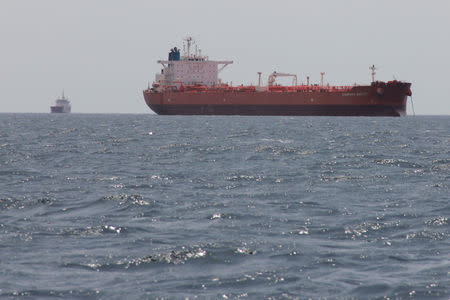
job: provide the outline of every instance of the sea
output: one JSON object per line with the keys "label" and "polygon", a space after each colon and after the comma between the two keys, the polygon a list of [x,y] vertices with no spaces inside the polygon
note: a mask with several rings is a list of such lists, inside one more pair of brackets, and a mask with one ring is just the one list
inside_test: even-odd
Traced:
{"label": "sea", "polygon": [[268,117],[218,116],[160,116],[149,114],[15,114],[1,113],[0,121],[0,298],[11,299],[365,299],[450,299],[450,192],[450,116],[410,116],[403,118],[379,117]]}

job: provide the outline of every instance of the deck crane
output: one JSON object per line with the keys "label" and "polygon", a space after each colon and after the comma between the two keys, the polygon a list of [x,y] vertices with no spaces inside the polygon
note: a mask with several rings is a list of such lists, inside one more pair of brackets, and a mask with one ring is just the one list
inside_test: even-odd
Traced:
{"label": "deck crane", "polygon": [[273,73],[269,75],[268,80],[268,86],[273,86],[274,82],[275,84],[276,77],[293,77],[293,81],[292,85],[295,86],[297,85],[297,75],[293,74],[283,73],[279,73],[275,71]]}

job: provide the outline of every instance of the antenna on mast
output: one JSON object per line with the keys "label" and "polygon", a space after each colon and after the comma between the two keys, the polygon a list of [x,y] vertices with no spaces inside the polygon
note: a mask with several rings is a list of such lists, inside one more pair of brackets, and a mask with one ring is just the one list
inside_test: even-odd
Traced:
{"label": "antenna on mast", "polygon": [[320,73],[321,75],[321,86],[323,87],[324,86],[323,81],[325,73],[326,72],[322,72]]}
{"label": "antenna on mast", "polygon": [[377,68],[373,65],[369,68],[372,72],[371,74],[372,76],[372,82],[375,82],[375,76],[376,72],[375,71]]}

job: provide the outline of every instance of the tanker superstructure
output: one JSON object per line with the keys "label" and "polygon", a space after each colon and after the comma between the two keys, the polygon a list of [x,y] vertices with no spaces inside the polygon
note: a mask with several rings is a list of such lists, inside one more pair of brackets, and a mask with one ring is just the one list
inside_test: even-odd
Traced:
{"label": "tanker superstructure", "polygon": [[[372,74],[372,83],[368,85],[336,86],[324,85],[322,76],[321,84],[309,84],[309,77],[306,84],[297,85],[297,76],[293,74],[274,72],[270,74],[266,86],[261,86],[261,73],[259,72],[259,82],[257,86],[249,85],[232,86],[221,82],[217,74],[234,61],[213,61],[202,55],[200,50],[196,46],[193,52],[193,39],[188,37],[185,41],[183,57],[176,47],[170,50],[168,61],[158,61],[163,67],[160,74],[156,74],[155,81],[143,92],[146,103],[155,113],[163,115],[287,115],[310,116],[406,116],[406,109],[407,97],[411,95],[410,83],[395,80],[387,82],[375,81],[375,67],[371,66]],[[283,86],[276,83],[276,78],[281,77],[291,77],[293,81],[292,86]]]}

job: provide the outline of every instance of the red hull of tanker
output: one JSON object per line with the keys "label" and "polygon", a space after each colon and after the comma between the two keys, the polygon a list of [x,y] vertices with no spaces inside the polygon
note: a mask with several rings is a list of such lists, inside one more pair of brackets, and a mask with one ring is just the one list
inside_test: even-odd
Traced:
{"label": "red hull of tanker", "polygon": [[267,91],[248,91],[248,87],[225,89],[212,89],[184,91],[168,91],[158,92],[150,89],[143,91],[146,104],[156,113],[162,115],[275,115],[298,116],[406,116],[406,110],[407,96],[411,95],[410,83],[398,82],[380,83],[376,82],[369,86],[361,86],[326,89],[315,87],[310,88],[303,86],[297,90],[293,88]]}

